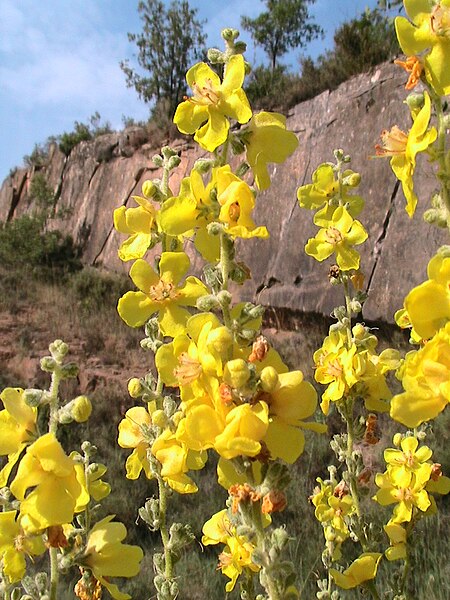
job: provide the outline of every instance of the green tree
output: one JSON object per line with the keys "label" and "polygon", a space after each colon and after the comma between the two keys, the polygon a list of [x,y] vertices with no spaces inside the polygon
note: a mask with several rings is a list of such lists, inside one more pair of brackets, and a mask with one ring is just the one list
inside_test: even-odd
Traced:
{"label": "green tree", "polygon": [[127,86],[135,88],[140,98],[147,103],[155,101],[154,114],[164,112],[168,117],[172,117],[178,104],[186,92],[185,73],[192,64],[204,56],[205,37],[202,31],[203,22],[196,20],[197,9],[191,9],[187,0],[173,0],[167,9],[161,0],[142,0],[137,4],[143,26],[142,34],[128,33],[128,39],[136,44],[138,52],[137,61],[144,74],[131,67],[127,59],[119,64],[126,76]]}
{"label": "green tree", "polygon": [[278,59],[290,49],[295,48],[304,48],[306,44],[320,36],[323,32],[320,26],[312,22],[308,5],[313,4],[316,0],[265,0],[267,10],[254,19],[245,16],[241,17],[241,26],[250,33],[256,44],[262,47],[269,57],[273,73],[276,68]]}

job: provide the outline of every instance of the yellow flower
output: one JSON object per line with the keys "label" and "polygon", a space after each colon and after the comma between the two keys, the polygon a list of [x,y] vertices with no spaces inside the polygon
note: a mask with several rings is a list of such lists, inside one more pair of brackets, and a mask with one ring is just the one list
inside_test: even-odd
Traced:
{"label": "yellow flower", "polygon": [[406,210],[410,218],[414,214],[417,204],[417,197],[413,189],[413,176],[416,163],[416,154],[424,151],[436,140],[437,132],[435,128],[428,129],[431,113],[431,101],[428,94],[424,92],[424,105],[416,117],[408,135],[394,125],[390,131],[384,130],[381,135],[383,145],[375,147],[377,156],[391,157],[390,165],[395,175],[402,185],[403,192],[407,201]]}
{"label": "yellow flower", "polygon": [[143,258],[148,249],[152,246],[157,227],[156,219],[157,211],[150,201],[146,198],[138,196],[133,196],[133,199],[140,205],[137,207],[129,207],[122,206],[114,210],[114,226],[117,231],[129,235],[128,239],[121,243],[118,252],[119,258],[123,261],[136,260],[134,259]]}
{"label": "yellow flower", "polygon": [[223,431],[214,439],[214,447],[219,455],[227,459],[231,459],[241,455],[246,456],[256,456],[261,450],[261,441],[265,436],[269,424],[268,417],[268,405],[264,402],[258,402],[254,405],[244,404],[232,408],[226,417],[226,422]]}
{"label": "yellow flower", "polygon": [[8,579],[10,583],[15,583],[19,581],[24,577],[26,570],[26,566],[25,555],[39,555],[45,552],[45,547],[42,536],[28,536],[23,530],[17,517],[17,511],[0,512],[0,548],[1,568],[3,573]]}
{"label": "yellow flower", "polygon": [[174,118],[174,122],[182,133],[191,134],[196,132],[194,138],[202,148],[212,152],[227,139],[230,124],[227,117],[237,120],[241,124],[245,123],[251,118],[252,114],[246,95],[242,88],[245,74],[244,61],[242,55],[233,55],[225,67],[225,75],[222,83],[217,74],[205,63],[198,63],[188,70],[186,77],[187,82],[195,94],[183,102],[177,107]]}
{"label": "yellow flower", "polygon": [[190,469],[195,470],[202,469],[207,459],[206,453],[196,451],[190,449],[176,438],[175,434],[166,428],[158,437],[152,445],[151,452],[162,465],[161,471],[161,475],[166,483],[173,489],[181,494],[194,493],[199,489],[190,477],[186,474]]}
{"label": "yellow flower", "polygon": [[300,187],[297,191],[297,195],[300,207],[314,210],[321,209],[314,217],[314,223],[319,226],[323,226],[325,216],[329,220],[332,215],[333,210],[337,207],[336,201],[343,202],[346,209],[353,218],[361,212],[365,202],[361,196],[349,194],[350,189],[357,187],[360,181],[360,177],[358,173],[350,170],[344,171],[342,183],[337,179],[335,170],[331,164],[327,163],[322,163],[314,172],[312,176],[312,183]]}
{"label": "yellow flower", "polygon": [[396,17],[395,24],[398,40],[403,51],[406,55],[411,56],[424,52],[423,61],[427,79],[439,95],[446,95],[450,93],[450,71],[448,67],[450,60],[450,0],[442,0],[435,2],[428,0],[404,0],[405,9],[412,22],[403,17]]}
{"label": "yellow flower", "polygon": [[382,555],[381,553],[363,553],[342,573],[332,568],[328,571],[338,586],[344,589],[351,589],[356,587],[367,581],[375,578],[376,576],[378,565]]}
{"label": "yellow flower", "polygon": [[[424,339],[429,339],[450,320],[450,256],[446,256],[445,252],[438,252],[429,262],[427,270],[429,279],[411,290],[406,297],[404,304],[411,324],[416,334]],[[448,247],[443,247],[443,251]]]}
{"label": "yellow flower", "polygon": [[389,448],[384,451],[384,459],[388,466],[391,480],[397,485],[401,487],[407,487],[411,481],[413,473],[420,469],[423,463],[425,463],[432,457],[432,450],[426,446],[422,446],[417,450],[419,442],[416,437],[410,436],[405,438],[401,442],[401,450],[393,449]]}
{"label": "yellow flower", "polygon": [[219,557],[219,567],[224,575],[231,579],[226,586],[226,592],[231,592],[234,588],[238,577],[245,569],[249,569],[253,572],[258,572],[260,568],[251,559],[254,547],[244,536],[238,536],[236,532],[236,528],[229,519],[227,510],[223,510],[215,514],[203,525],[203,530],[202,544],[207,545],[221,543],[225,544],[224,550]]}
{"label": "yellow flower", "polygon": [[126,465],[126,477],[133,480],[137,479],[143,469],[147,478],[151,479],[150,467],[147,455],[147,451],[149,447],[148,437],[146,433],[152,422],[150,413],[143,407],[131,407],[125,414],[125,418],[119,423],[119,429],[118,444],[123,448],[134,448],[132,454],[127,458]]}
{"label": "yellow flower", "polygon": [[383,527],[390,540],[390,547],[385,551],[385,555],[388,560],[391,561],[402,559],[406,559],[407,555],[407,536],[405,528],[399,524],[391,521],[390,521]]}
{"label": "yellow flower", "polygon": [[270,185],[270,179],[267,167],[268,162],[282,163],[294,152],[298,145],[298,140],[296,136],[293,132],[286,130],[286,119],[284,115],[277,113],[263,112],[254,115],[250,122],[247,130],[249,134],[244,137],[244,142],[246,146],[247,160],[253,172],[256,185],[260,190],[266,190]]}
{"label": "yellow flower", "polygon": [[193,169],[188,177],[183,179],[178,196],[167,199],[162,205],[159,216],[160,227],[165,233],[173,236],[190,235],[195,234],[194,244],[197,249],[208,262],[217,262],[220,255],[220,244],[219,237],[210,235],[207,230],[207,225],[217,219],[220,211],[220,207],[215,196],[216,174],[229,166],[213,168],[211,179],[206,186],[199,172]]}
{"label": "yellow flower", "polygon": [[411,428],[417,427],[422,423],[432,419],[442,412],[450,400],[450,323],[446,324],[424,347],[417,351],[413,351],[408,353],[399,373],[405,392],[392,397],[390,414],[392,418]]}
{"label": "yellow flower", "polygon": [[90,569],[95,577],[108,591],[115,600],[127,600],[132,597],[127,594],[120,592],[116,585],[109,583],[109,577],[133,577],[139,573],[143,553],[140,547],[121,543],[127,534],[125,526],[121,523],[112,521],[115,515],[110,515],[100,521],[92,528],[88,534],[86,546],[84,554],[80,561],[81,565]]}
{"label": "yellow flower", "polygon": [[131,327],[138,327],[144,324],[156,311],[163,335],[174,336],[183,332],[187,320],[191,314],[183,307],[190,306],[195,306],[198,298],[209,292],[202,282],[192,276],[187,277],[184,284],[179,285],[182,278],[190,267],[189,257],[184,252],[163,252],[159,264],[159,275],[142,259],[137,260],[130,269],[130,276],[135,285],[139,288],[138,292],[130,291],[120,298],[118,304],[118,312],[122,319]]}
{"label": "yellow flower", "polygon": [[416,508],[425,513],[431,505],[431,500],[425,488],[431,476],[433,464],[427,463],[422,463],[413,474],[400,480],[396,471],[392,472],[390,468],[384,473],[378,473],[375,478],[375,483],[380,489],[373,498],[376,501],[382,506],[386,506],[392,504],[396,504],[393,515],[392,522],[397,523],[410,522],[413,516],[413,510]]}
{"label": "yellow flower", "polygon": [[344,271],[359,268],[360,258],[359,254],[352,246],[361,244],[366,240],[368,236],[362,224],[358,221],[353,219],[347,210],[343,207],[338,207],[334,211],[328,226],[319,230],[315,238],[309,239],[305,247],[305,252],[320,262],[326,259],[335,253],[336,257],[336,261],[340,269]]}
{"label": "yellow flower", "polygon": [[4,410],[0,411],[0,455],[8,455],[8,461],[0,472],[0,487],[6,486],[9,476],[21,453],[26,446],[33,441],[36,435],[36,429],[37,409],[29,407],[25,402],[22,388],[6,388],[0,393],[0,398],[5,406]]}
{"label": "yellow flower", "polygon": [[217,197],[220,207],[220,212],[217,220],[225,224],[225,230],[227,234],[233,237],[239,237],[247,239],[255,237],[268,238],[269,234],[265,226],[261,226],[257,227],[251,218],[251,214],[255,206],[255,200],[253,192],[247,184],[235,175],[233,174],[228,164],[217,173]]}
{"label": "yellow flower", "polygon": [[[304,420],[314,414],[317,406],[317,394],[312,385],[304,380],[302,372],[298,370],[285,373],[277,374],[276,381],[272,382],[269,390],[263,392],[261,398],[265,400],[269,407],[269,427],[263,440],[269,451],[272,459],[280,458],[291,464],[296,461],[303,451],[305,442],[303,429],[308,429],[323,433],[326,429],[326,425],[312,422],[308,422]],[[274,367],[266,367],[261,373],[261,379],[264,383],[267,378],[268,370],[273,376]]]}
{"label": "yellow flower", "polygon": [[89,496],[83,484],[84,477],[75,468],[74,460],[67,456],[54,434],[48,433],[41,437],[28,448],[19,465],[16,476],[10,486],[11,492],[21,501],[20,508],[20,513],[24,529],[29,532],[36,532],[53,525],[59,525],[71,522],[74,513],[82,509],[88,502]]}

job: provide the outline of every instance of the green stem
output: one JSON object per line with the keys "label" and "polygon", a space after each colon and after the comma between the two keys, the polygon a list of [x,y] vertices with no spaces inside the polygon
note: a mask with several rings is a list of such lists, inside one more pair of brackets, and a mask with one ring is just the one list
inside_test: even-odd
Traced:
{"label": "green stem", "polygon": [[165,569],[165,577],[168,581],[172,579],[173,575],[173,565],[172,556],[169,547],[169,533],[166,520],[167,510],[167,491],[162,477],[159,475],[157,476],[159,493],[159,504],[160,532],[164,549]]}
{"label": "green stem", "polygon": [[450,228],[450,189],[449,191],[450,174],[448,170],[446,159],[446,150],[447,128],[445,122],[445,117],[443,109],[441,97],[435,93],[431,88],[430,93],[436,112],[438,126],[437,130],[438,132],[436,144],[439,167],[438,177],[441,183],[442,198],[446,206],[448,217],[448,225]]}
{"label": "green stem", "polygon": [[57,600],[57,590],[59,578],[57,559],[57,548],[52,547],[49,549],[50,561],[50,600]]}
{"label": "green stem", "polygon": [[229,135],[223,145],[223,148],[222,153],[220,159],[220,166],[224,166],[228,161],[228,153],[230,142],[230,138]]}
{"label": "green stem", "polygon": [[4,594],[4,600],[11,600],[11,596],[12,586],[6,583],[6,579],[5,581]]}
{"label": "green stem", "polygon": [[58,425],[57,413],[58,409],[58,400],[59,386],[61,379],[61,371],[59,365],[55,365],[55,369],[52,373],[51,382],[49,393],[50,398],[49,401],[50,412],[49,417],[49,432],[56,434]]}
{"label": "green stem", "polygon": [[377,591],[374,581],[368,581],[365,586],[371,594],[373,600],[380,600],[380,597]]}
{"label": "green stem", "polygon": [[[268,562],[269,553],[266,544],[266,538],[262,521],[261,505],[256,501],[252,507],[253,524],[256,532],[257,546]],[[277,588],[276,581],[272,576],[270,572],[270,563],[261,566],[264,574],[264,586],[268,595],[268,600],[283,600]]]}
{"label": "green stem", "polygon": [[[230,257],[228,247],[228,240],[225,233],[221,231],[220,236],[220,260],[222,280],[222,290],[227,290],[229,281],[230,261]],[[223,313],[224,325],[229,328],[231,327],[231,315],[229,305],[222,301],[221,305],[222,313]]]}

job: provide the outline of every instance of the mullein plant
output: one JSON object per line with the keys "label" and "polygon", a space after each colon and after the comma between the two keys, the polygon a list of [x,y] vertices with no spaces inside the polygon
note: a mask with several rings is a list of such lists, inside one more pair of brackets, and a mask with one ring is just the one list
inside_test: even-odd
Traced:
{"label": "mullein plant", "polygon": [[[270,236],[266,226],[253,221],[257,192],[270,186],[269,163],[282,163],[299,145],[296,135],[286,129],[286,119],[282,114],[265,112],[253,113],[242,86],[248,67],[244,59],[245,44],[237,40],[238,32],[230,29],[222,31],[226,51],[209,50],[210,65],[201,62],[189,69],[186,77],[191,94],[178,106],[173,120],[183,134],[192,134],[201,149],[210,153],[197,161],[177,190],[170,189],[170,173],[181,163],[178,154],[167,146],[152,160],[162,170],[162,179],[144,182],[136,207],[119,207],[114,214],[115,229],[128,235],[119,248],[120,259],[133,262],[129,274],[138,291],[129,291],[118,301],[118,313],[132,327],[144,326],[143,348],[153,352],[156,372],[129,381],[129,394],[139,402],[128,410],[119,426],[118,444],[131,451],[126,461],[126,478],[135,479],[142,475],[157,482],[158,495],[148,500],[138,513],[152,531],[160,531],[163,552],[153,555],[156,595],[161,600],[184,597],[174,570],[184,547],[194,539],[189,525],[167,522],[167,506],[171,493],[189,494],[197,492],[194,471],[204,467],[209,451],[218,454],[217,482],[228,491],[228,504],[204,523],[202,544],[219,546],[219,569],[228,579],[225,588],[229,593],[239,584],[242,598],[296,598],[295,567],[283,556],[289,537],[283,526],[272,526],[272,516],[287,506],[288,465],[294,463],[304,451],[305,430],[324,432],[325,425],[310,420],[317,407],[317,394],[300,370],[291,371],[261,333],[263,307],[250,303],[234,303],[229,284],[243,284],[250,276],[249,268],[236,256],[236,244]],[[196,264],[203,263],[203,279],[188,274],[193,254],[197,254]],[[251,169],[254,183],[252,187],[241,177]],[[148,263],[147,253],[151,248],[156,256],[155,265]]]}
{"label": "mullein plant", "polygon": [[[100,519],[100,501],[109,495],[111,486],[102,479],[107,470],[106,466],[95,461],[96,448],[88,441],[83,442],[80,450],[67,454],[57,437],[60,425],[85,422],[90,418],[92,408],[89,397],[82,395],[66,402],[61,398],[60,385],[63,380],[76,377],[78,373],[77,365],[67,360],[68,346],[59,339],[49,345],[50,355],[41,359],[41,369],[51,375],[51,383],[48,390],[12,388],[5,388],[0,394],[4,408],[0,412],[0,454],[7,459],[0,473],[1,492],[0,497],[0,582],[2,598],[6,600],[57,600],[60,596],[59,573],[75,568],[80,577],[74,589],[74,596],[83,600],[100,599],[105,588],[115,600],[131,598],[110,581],[109,577],[132,577],[138,573],[143,554],[140,547],[122,544],[127,532],[123,524],[113,521],[114,514]],[[32,577],[26,574],[31,562],[44,553],[48,554],[49,572],[38,572]]]}
{"label": "mullein plant", "polygon": [[[424,444],[426,425],[440,414],[449,402],[450,350],[450,246],[442,246],[429,262],[427,280],[409,292],[394,318],[401,328],[410,329],[410,342],[416,347],[403,357],[393,349],[376,352],[377,340],[373,330],[355,321],[366,299],[358,246],[366,241],[367,233],[358,218],[364,203],[356,191],[361,177],[349,168],[350,158],[341,149],[334,152],[335,162],[321,164],[313,174],[312,183],[298,189],[299,206],[315,211],[313,222],[320,230],[305,246],[306,253],[320,262],[330,258],[333,263],[329,268],[330,282],[343,290],[344,304],[335,308],[333,314],[336,320],[322,346],[314,355],[316,381],[326,386],[320,406],[326,415],[332,406],[341,414],[346,431],[333,437],[331,444],[341,468],[330,467],[328,480],[319,479],[311,500],[324,533],[325,547],[322,558],[329,577],[319,580],[317,598],[340,598],[340,590],[362,589],[374,599],[384,597],[407,598],[408,577],[413,571],[409,560],[413,531],[421,519],[437,513],[435,496],[450,493],[450,479],[442,474],[441,465],[434,460],[432,449]],[[375,155],[389,158],[393,172],[401,184],[409,217],[413,217],[419,200],[413,188],[417,154],[425,153],[436,167],[438,187],[424,216],[427,223],[450,229],[450,152],[447,148],[448,117],[445,113],[446,102],[444,96],[450,93],[450,0],[404,0],[407,17],[396,17],[395,24],[398,39],[406,58],[395,62],[409,73],[406,90],[414,90],[406,100],[412,123],[409,133],[395,125],[383,132]],[[386,471],[372,475],[370,457],[381,445],[380,423],[385,421],[376,413],[385,413],[407,429],[394,435],[392,447],[383,449]],[[391,512],[381,535],[368,513],[366,495],[373,481],[377,490],[371,499]],[[377,571],[381,560],[400,564],[390,590],[377,588]],[[393,371],[405,391],[393,395],[386,376]],[[342,549],[352,544],[358,545],[359,556],[349,564]],[[415,92],[419,83],[422,91]]]}
{"label": "mullein plant", "polygon": [[[226,578],[227,594],[239,586],[242,600],[299,598],[295,564],[285,559],[289,536],[276,515],[288,506],[289,467],[303,454],[306,429],[322,434],[327,426],[311,420],[319,402],[316,391],[299,370],[291,371],[261,333],[263,307],[234,301],[230,289],[250,278],[250,269],[236,256],[236,244],[270,236],[266,226],[253,221],[257,192],[270,187],[269,163],[283,163],[299,145],[282,114],[252,111],[242,86],[249,68],[243,57],[245,46],[234,29],[223,30],[225,50],[210,49],[208,63],[195,64],[186,75],[191,92],[179,106],[173,119],[181,132],[191,135],[205,153],[175,191],[170,188],[170,174],[181,164],[179,155],[167,146],[153,160],[162,173],[161,180],[145,181],[133,207],[122,206],[114,212],[114,226],[127,237],[119,247],[120,260],[133,262],[129,274],[137,289],[126,293],[118,302],[118,314],[129,326],[145,328],[141,346],[154,355],[155,371],[129,381],[129,395],[136,400],[119,425],[118,444],[131,451],[125,462],[126,478],[155,480],[158,492],[138,512],[150,530],[160,532],[162,550],[153,555],[154,583],[158,600],[172,600],[183,595],[175,564],[194,537],[189,525],[168,522],[170,495],[197,493],[194,471],[204,468],[210,450],[218,456],[217,480],[228,492],[227,502],[203,526],[202,544],[219,546],[218,568]],[[359,248],[369,238],[360,217],[365,202],[357,191],[361,176],[350,168],[350,157],[336,149],[333,160],[315,169],[311,183],[298,189],[299,206],[313,211],[317,234],[306,242],[306,253],[318,261],[330,260],[329,281],[343,291],[344,303],[333,310],[335,321],[314,357],[316,382],[325,386],[319,404],[325,417],[337,409],[346,428],[330,442],[339,466],[330,466],[328,479],[319,478],[311,500],[326,541],[322,559],[328,575],[318,581],[317,598],[338,600],[342,590],[359,590],[372,597],[406,598],[412,536],[418,521],[437,512],[435,496],[450,492],[450,483],[425,442],[425,426],[445,409],[450,397],[450,246],[441,247],[428,264],[428,279],[409,292],[395,316],[398,326],[409,329],[414,349],[403,358],[395,349],[378,350],[376,334],[357,319],[366,298]],[[110,578],[136,576],[143,556],[141,548],[125,544],[126,528],[111,515],[102,516],[99,503],[111,492],[103,478],[107,468],[95,459],[96,448],[88,441],[69,455],[58,440],[59,425],[88,420],[92,406],[85,395],[66,402],[61,399],[60,381],[77,375],[77,367],[66,359],[68,346],[57,339],[40,365],[52,376],[49,390],[6,388],[0,395],[0,454],[6,458],[0,472],[0,586],[4,600],[55,600],[59,593],[59,573],[74,567],[80,574],[73,593],[82,600],[100,600],[105,592],[117,600],[130,598]],[[450,154],[446,146],[447,123],[445,95],[450,92],[450,0],[404,0],[408,18],[398,17],[394,23],[406,59],[397,61],[409,74],[406,89],[423,88],[406,99],[412,123],[408,133],[394,125],[382,133],[376,156],[388,157],[405,194],[407,214],[412,218],[418,202],[413,183],[417,156],[425,152],[436,166],[439,186],[424,217],[430,224],[450,228]],[[388,415],[405,429],[394,435],[392,447],[381,449],[381,425]],[[380,563],[400,565],[390,589],[378,590],[377,575]],[[26,575],[31,561],[48,552],[50,572]],[[366,457],[379,450],[387,469],[374,475]],[[369,502],[386,517],[379,528],[366,509]],[[204,265],[201,279],[189,273],[192,259]],[[395,373],[404,390],[393,395],[390,378]],[[250,171],[252,185],[242,178]],[[157,259],[149,263],[149,250]]]}

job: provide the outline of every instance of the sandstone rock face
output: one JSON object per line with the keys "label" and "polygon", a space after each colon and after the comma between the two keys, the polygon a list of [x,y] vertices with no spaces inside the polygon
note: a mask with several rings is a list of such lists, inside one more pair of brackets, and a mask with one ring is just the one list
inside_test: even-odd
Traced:
{"label": "sandstone rock face", "polygon": [[[422,217],[435,186],[431,165],[424,158],[418,162],[415,178],[419,207],[413,220],[406,215],[404,197],[386,159],[372,158],[381,131],[395,124],[407,131],[410,126],[408,112],[405,106],[404,73],[392,65],[385,64],[365,75],[357,76],[337,89],[300,104],[288,116],[288,126],[299,138],[299,147],[286,163],[272,167],[272,186],[258,196],[254,219],[257,224],[266,224],[271,234],[270,240],[254,240],[242,246],[242,258],[252,270],[252,280],[239,290],[240,297],[287,311],[328,315],[336,303],[336,290],[329,285],[327,276],[329,261],[319,264],[304,253],[304,244],[318,230],[312,223],[312,213],[297,206],[296,190],[299,186],[310,182],[312,173],[320,163],[333,160],[333,149],[341,148],[352,157],[351,167],[363,175],[359,193],[366,199],[366,206],[359,218],[369,231],[369,241],[362,248],[361,267],[365,275],[369,298],[364,308],[364,318],[369,321],[392,321],[394,312],[402,306],[405,293],[425,278],[427,262],[439,245],[446,242],[446,234],[424,223]],[[58,197],[56,209],[65,218],[52,220],[52,226],[70,234],[82,248],[85,263],[119,271],[129,269],[117,257],[117,250],[122,238],[112,227],[112,210],[121,205],[134,206],[132,195],[139,195],[143,181],[161,176],[150,157],[160,149],[154,148],[142,128],[133,127],[121,132],[102,136],[91,142],[80,142],[67,158],[54,146],[44,173]],[[5,180],[0,190],[0,220],[6,221],[32,210],[28,191],[34,170],[19,169]],[[200,151],[184,141],[179,140],[171,144],[181,152],[181,167],[171,176],[170,187],[176,195],[181,179],[188,174]],[[201,268],[197,259],[194,267]]]}

